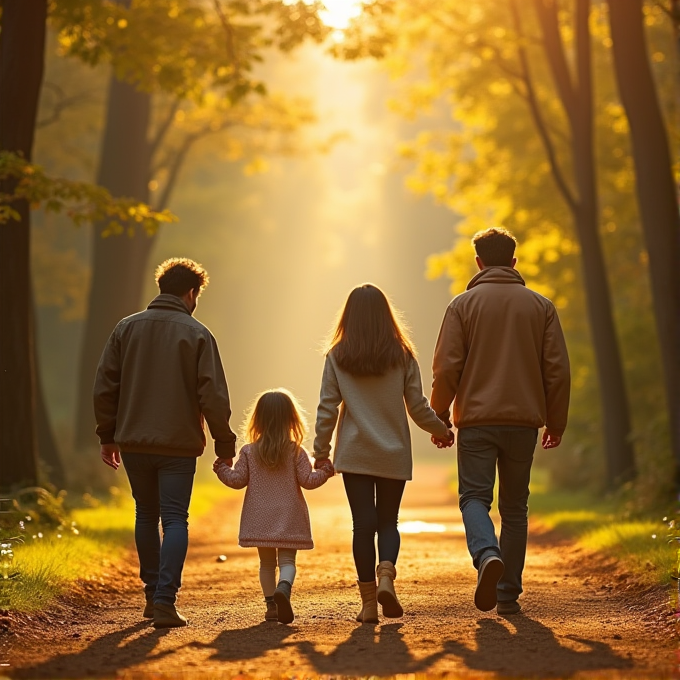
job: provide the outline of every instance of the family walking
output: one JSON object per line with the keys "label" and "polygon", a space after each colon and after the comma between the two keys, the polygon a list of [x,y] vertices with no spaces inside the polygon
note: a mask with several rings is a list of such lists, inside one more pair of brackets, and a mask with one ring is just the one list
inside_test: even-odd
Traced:
{"label": "family walking", "polygon": [[[192,260],[172,259],[161,264],[155,275],[160,291],[145,311],[120,320],[103,351],[94,387],[94,405],[103,462],[116,470],[123,461],[136,504],[135,537],[146,598],[144,613],[158,628],[187,625],[175,606],[188,544],[188,510],[196,463],[205,446],[204,419],[215,442],[215,472],[224,485],[245,490],[238,545],[258,548],[266,619],[288,624],[295,619],[291,601],[297,550],[313,548],[309,514],[301,489],[316,489],[336,473],[341,473],[353,521],[353,551],[361,600],[357,622],[377,624],[380,615],[396,619],[404,613],[394,587],[399,550],[398,513],[405,485],[412,477],[412,455],[407,413],[440,449],[452,446],[456,427],[459,499],[469,551],[478,574],[474,603],[481,610],[506,615],[518,614],[527,541],[529,480],[539,429],[543,428],[542,447],[558,447],[567,422],[570,378],[567,350],[555,308],[549,300],[528,289],[515,267],[515,239],[507,230],[491,228],[472,238],[479,272],[447,308],[434,353],[431,401],[424,396],[415,349],[383,291],[368,283],[354,289],[347,298],[325,356],[313,447],[314,466],[302,445],[307,429],[295,397],[284,389],[265,392],[257,399],[245,423],[244,444],[234,464],[236,437],[229,424],[231,413],[228,388],[214,337],[191,315],[208,280],[206,272]],[[500,541],[489,516],[497,471],[499,483]]]}

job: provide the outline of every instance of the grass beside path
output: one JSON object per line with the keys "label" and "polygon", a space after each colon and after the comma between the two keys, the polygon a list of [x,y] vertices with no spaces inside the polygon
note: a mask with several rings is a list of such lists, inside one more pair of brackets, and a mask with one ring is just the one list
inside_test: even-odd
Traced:
{"label": "grass beside path", "polygon": [[628,518],[614,499],[598,499],[585,492],[552,491],[547,488],[547,476],[543,470],[537,469],[532,472],[531,496],[529,501],[530,521],[547,530],[556,530],[569,536],[586,549],[616,558],[624,569],[632,573],[641,584],[647,586],[670,583],[673,575],[677,576],[679,553],[673,519],[676,523],[679,516],[658,517],[652,516]]}
{"label": "grass beside path", "polygon": [[[128,491],[123,491],[118,499],[92,507],[74,510],[63,529],[45,529],[27,522],[23,544],[14,545],[14,558],[8,571],[15,577],[5,580],[0,573],[0,609],[28,612],[45,609],[54,598],[63,593],[76,581],[101,581],[125,556],[134,543],[134,503]],[[216,503],[232,492],[218,482],[212,480],[195,482],[190,509],[190,522],[195,521],[210,511]]]}

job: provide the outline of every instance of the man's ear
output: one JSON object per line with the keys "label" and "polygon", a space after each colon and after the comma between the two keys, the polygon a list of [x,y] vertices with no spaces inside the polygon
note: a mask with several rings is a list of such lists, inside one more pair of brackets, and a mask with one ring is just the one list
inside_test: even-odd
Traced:
{"label": "man's ear", "polygon": [[475,259],[477,265],[480,271],[485,269],[485,266],[483,262],[479,256],[476,256]]}
{"label": "man's ear", "polygon": [[511,263],[511,268],[515,268],[515,267],[517,263],[517,258],[515,257],[513,257]]}

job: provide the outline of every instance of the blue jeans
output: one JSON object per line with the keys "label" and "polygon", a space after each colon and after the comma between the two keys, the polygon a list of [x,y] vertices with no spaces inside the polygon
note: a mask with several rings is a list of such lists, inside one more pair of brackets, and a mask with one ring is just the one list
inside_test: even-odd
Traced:
{"label": "blue jeans", "polygon": [[[525,561],[528,527],[528,504],[530,473],[539,430],[533,428],[509,426],[464,427],[458,431],[458,452],[459,502],[465,528],[468,548],[477,569],[486,557],[493,554],[500,556],[505,565],[505,572],[498,584],[498,602],[516,600],[522,592],[522,574]],[[491,507],[497,466],[499,481],[499,511],[501,518],[500,547],[489,513]]]}
{"label": "blue jeans", "polygon": [[[130,483],[136,506],[135,540],[140,563],[140,577],[145,585],[145,593],[157,604],[174,604],[181,584],[181,577],[188,546],[188,510],[196,467],[196,458],[137,453],[123,453],[122,458]],[[162,526],[162,543],[159,531],[159,519]]]}

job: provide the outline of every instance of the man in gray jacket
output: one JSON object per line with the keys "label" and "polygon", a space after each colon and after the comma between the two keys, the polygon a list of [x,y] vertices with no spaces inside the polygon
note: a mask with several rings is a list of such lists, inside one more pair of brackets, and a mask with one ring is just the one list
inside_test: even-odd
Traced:
{"label": "man in gray jacket", "polygon": [[[155,272],[160,292],[145,310],[121,320],[112,333],[103,352],[96,375],[93,397],[102,460],[115,470],[123,461],[136,505],[135,539],[140,562],[140,576],[145,586],[146,604],[143,616],[153,619],[156,628],[186,626],[188,621],[174,608],[188,545],[188,511],[197,459],[205,448],[204,418],[215,441],[215,454],[231,463],[235,453],[236,437],[229,425],[231,411],[228,389],[216,342],[209,330],[192,317],[199,295],[208,283],[208,275],[200,265],[186,258],[173,258],[162,263]],[[162,542],[158,530],[159,517],[162,525]]]}

